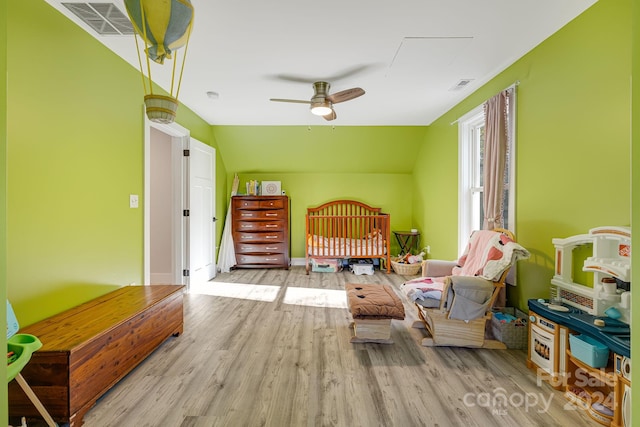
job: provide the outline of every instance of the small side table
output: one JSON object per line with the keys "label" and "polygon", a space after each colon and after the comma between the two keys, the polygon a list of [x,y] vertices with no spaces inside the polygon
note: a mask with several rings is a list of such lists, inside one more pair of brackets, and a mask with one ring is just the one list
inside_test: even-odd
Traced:
{"label": "small side table", "polygon": [[416,250],[419,248],[420,234],[419,232],[405,231],[393,231],[393,232],[400,247],[400,251],[401,251],[399,255],[403,255],[410,252],[414,247]]}

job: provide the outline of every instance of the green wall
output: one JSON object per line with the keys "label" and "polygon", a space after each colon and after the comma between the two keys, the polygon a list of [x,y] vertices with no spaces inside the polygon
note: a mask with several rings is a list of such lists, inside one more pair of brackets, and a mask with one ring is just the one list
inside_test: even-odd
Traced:
{"label": "green wall", "polygon": [[393,173],[410,174],[415,166],[416,154],[421,145],[426,127],[418,126],[330,126],[213,126],[214,132],[229,172],[235,172],[342,173]]}
{"label": "green wall", "polygon": [[[434,258],[455,258],[457,250],[455,240],[457,236],[457,126],[450,124],[496,93],[517,81],[516,168],[516,234],[519,242],[532,252],[531,260],[518,263],[519,286],[509,289],[512,304],[525,308],[527,299],[547,296],[553,269],[554,251],[550,239],[584,233],[598,225],[630,225],[630,112],[630,0],[600,0],[600,1],[433,123],[426,135],[417,163],[426,167],[416,169],[414,175],[414,222],[426,233]],[[438,176],[438,185],[428,178],[433,175]]]}
{"label": "green wall", "polygon": [[[245,192],[245,182],[251,179],[280,181],[291,201],[291,257],[304,258],[304,218],[307,208],[338,199],[355,199],[375,207],[380,207],[391,216],[392,230],[409,229],[413,227],[411,215],[412,205],[411,172],[416,166],[416,154],[424,142],[425,126],[386,126],[382,127],[364,126],[213,126],[214,132],[227,168],[229,188],[236,172],[241,180],[239,192]],[[396,242],[392,239],[392,253],[398,253]]]}
{"label": "green wall", "polygon": [[[276,174],[238,173],[241,182],[240,191],[244,192],[244,183],[250,179],[265,180],[277,180],[282,182],[282,188],[290,198],[291,242],[291,257],[298,258],[305,258],[305,216],[307,208],[316,206],[332,200],[343,199],[353,199],[373,206],[382,208],[383,212],[390,214],[392,230],[411,229],[411,201],[410,192],[411,178],[410,174],[352,173],[280,173]],[[391,253],[395,254],[399,251],[396,242],[392,240]]]}
{"label": "green wall", "polygon": [[[42,0],[9,1],[8,40],[9,87],[8,92],[8,201],[7,224],[8,232],[7,279],[9,284],[7,292],[22,325],[27,325],[124,285],[143,282],[144,158],[144,121],[142,103],[143,92],[139,72]],[[210,126],[182,105],[178,111],[178,122],[200,141],[216,146]],[[129,194],[140,194],[142,203],[140,209],[130,209],[128,205]],[[217,175],[222,178],[221,201],[225,195],[225,166],[218,158]]]}
{"label": "green wall", "polygon": [[457,126],[452,126],[444,120],[439,120],[427,130],[421,151],[417,155],[417,165],[413,173],[413,222],[416,227],[421,230],[424,245],[430,245],[430,253],[428,257],[434,259],[457,259],[458,254],[457,239],[458,213],[458,160],[457,155],[458,137]]}
{"label": "green wall", "polygon": [[[7,64],[6,56],[7,44],[7,4],[6,0],[0,0],[0,119],[0,299],[6,299],[6,163],[6,148],[7,104],[6,100]],[[4,422],[8,419],[7,408],[7,385],[3,381],[0,390],[0,422]],[[0,303],[0,320],[1,330],[6,330],[6,306]],[[6,365],[0,363],[0,378],[6,377]],[[6,348],[6,336],[2,335],[0,342],[0,348]]]}

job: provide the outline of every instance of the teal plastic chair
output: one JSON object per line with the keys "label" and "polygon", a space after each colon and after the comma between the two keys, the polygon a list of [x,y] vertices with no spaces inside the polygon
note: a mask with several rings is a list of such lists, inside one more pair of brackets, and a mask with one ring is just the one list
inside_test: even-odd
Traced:
{"label": "teal plastic chair", "polygon": [[20,386],[39,412],[43,417],[49,427],[56,427],[58,426],[28,384],[21,374],[22,370],[30,360],[33,353],[42,347],[42,344],[37,337],[29,334],[16,334],[19,327],[17,320],[9,301],[7,301],[7,383],[15,379]]}

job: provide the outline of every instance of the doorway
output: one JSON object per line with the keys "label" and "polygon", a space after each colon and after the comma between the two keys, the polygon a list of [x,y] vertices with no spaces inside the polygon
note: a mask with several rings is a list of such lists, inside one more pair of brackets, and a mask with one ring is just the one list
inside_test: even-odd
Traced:
{"label": "doorway", "polygon": [[191,280],[207,281],[214,277],[216,272],[215,251],[215,149],[190,137],[189,130],[174,123],[167,125],[155,123],[145,120],[144,263],[144,284],[166,283],[190,286]]}

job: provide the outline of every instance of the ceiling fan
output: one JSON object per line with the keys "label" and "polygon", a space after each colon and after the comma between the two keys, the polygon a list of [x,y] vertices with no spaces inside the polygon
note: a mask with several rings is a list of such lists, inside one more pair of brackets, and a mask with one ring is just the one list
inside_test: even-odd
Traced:
{"label": "ceiling fan", "polygon": [[280,102],[299,103],[310,104],[311,112],[316,115],[321,116],[328,121],[334,120],[337,116],[333,108],[333,104],[347,101],[356,98],[365,94],[364,90],[358,87],[347,89],[333,94],[329,94],[330,84],[324,81],[318,81],[313,83],[314,95],[309,101],[288,99],[271,98],[270,101]]}

